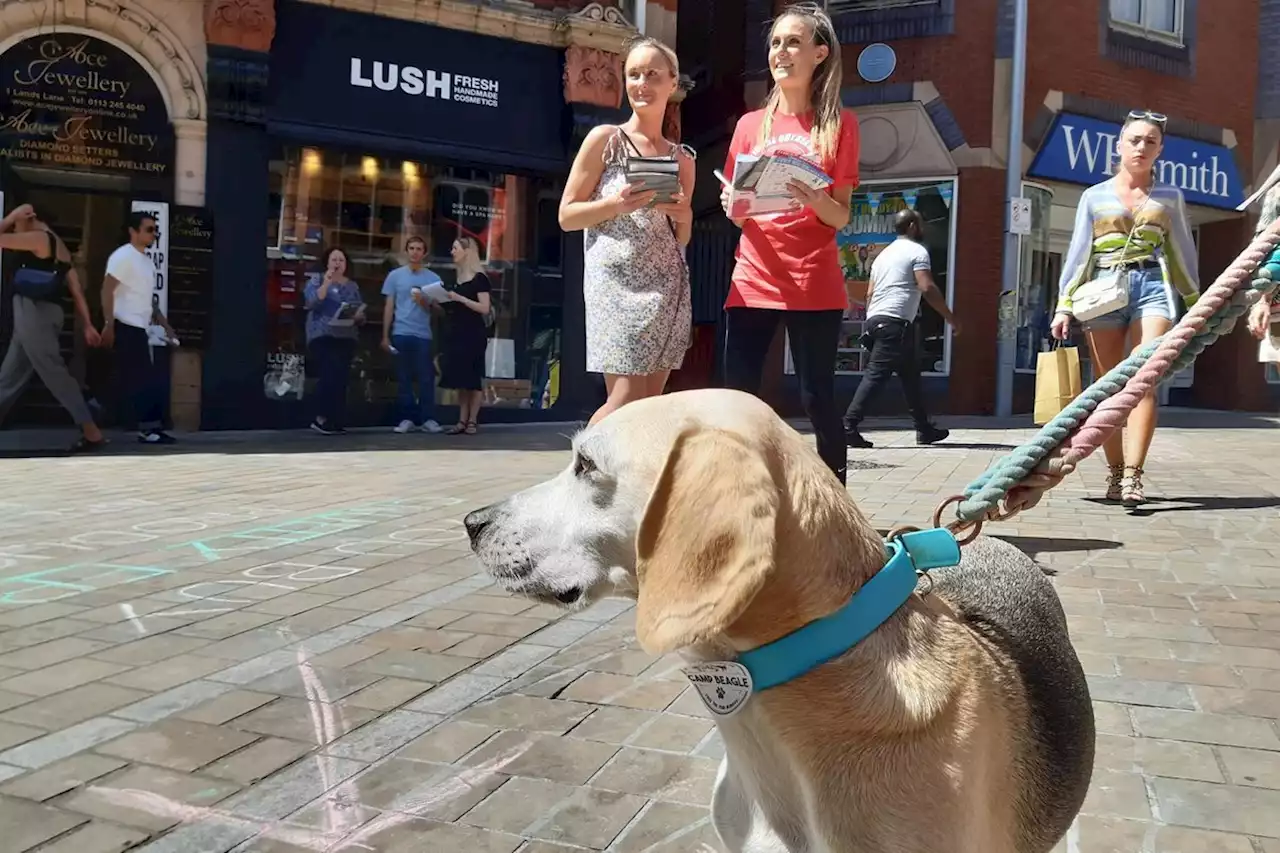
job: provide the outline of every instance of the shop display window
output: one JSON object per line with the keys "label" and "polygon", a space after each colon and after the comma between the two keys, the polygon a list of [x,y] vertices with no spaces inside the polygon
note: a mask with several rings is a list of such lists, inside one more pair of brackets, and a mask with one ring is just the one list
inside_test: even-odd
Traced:
{"label": "shop display window", "polygon": [[[848,226],[837,233],[836,239],[849,300],[842,329],[837,358],[837,374],[856,375],[864,370],[869,355],[859,344],[866,318],[866,302],[871,265],[882,250],[897,237],[892,220],[899,211],[911,207],[920,212],[926,222],[924,243],[930,253],[933,281],[950,302],[954,234],[955,180],[938,180],[884,183],[869,182],[860,186],[851,199],[852,216]],[[949,331],[940,314],[922,300],[916,326],[920,369],[923,374],[946,375],[949,369]],[[788,374],[795,373],[788,345],[785,368]]]}
{"label": "shop display window", "polygon": [[[406,238],[419,235],[427,241],[426,266],[451,285],[457,280],[449,249],[460,235],[477,239],[497,314],[486,349],[485,405],[520,408],[548,408],[556,399],[553,377],[558,374],[561,311],[535,304],[535,277],[558,273],[561,260],[559,229],[552,239],[541,221],[547,214],[546,197],[559,198],[558,187],[543,179],[476,168],[406,160],[367,153],[284,145],[270,165],[271,214],[267,223],[269,356],[286,353],[305,355],[305,311],[301,297],[309,277],[319,277],[323,267],[322,253],[333,246],[346,250],[354,267],[347,273],[359,286],[369,308],[351,373],[350,403],[354,416],[363,404],[369,418],[396,399],[394,360],[380,349],[383,297],[380,290],[387,274],[403,263]],[[442,317],[433,318],[433,335],[439,343],[447,334]],[[437,403],[456,404],[456,393],[438,388]]]}

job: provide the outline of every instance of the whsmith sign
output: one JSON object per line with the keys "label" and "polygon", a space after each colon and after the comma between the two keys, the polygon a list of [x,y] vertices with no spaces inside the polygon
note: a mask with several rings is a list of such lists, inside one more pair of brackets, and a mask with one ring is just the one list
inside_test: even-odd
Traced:
{"label": "whsmith sign", "polygon": [[172,168],[173,134],[164,100],[152,78],[125,52],[105,41],[78,33],[59,33],[36,36],[14,44],[0,58],[0,156],[21,163],[68,170],[120,173],[168,178]]}
{"label": "whsmith sign", "polygon": [[[1117,144],[1121,128],[1120,124],[1063,112],[1057,117],[1027,172],[1029,177],[1091,185],[1101,182],[1113,175],[1118,167]],[[1159,181],[1179,187],[1188,203],[1233,210],[1246,196],[1232,152],[1224,146],[1170,135],[1165,138],[1161,158],[1155,165]]]}

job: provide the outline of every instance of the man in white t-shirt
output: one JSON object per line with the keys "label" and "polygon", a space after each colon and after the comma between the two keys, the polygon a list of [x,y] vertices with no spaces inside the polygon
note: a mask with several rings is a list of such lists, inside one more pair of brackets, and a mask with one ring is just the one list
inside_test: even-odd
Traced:
{"label": "man in white t-shirt", "polygon": [[133,211],[128,218],[129,242],[116,249],[108,259],[102,292],[103,317],[102,344],[115,350],[115,370],[119,385],[132,406],[137,425],[139,444],[171,444],[176,440],[162,429],[168,399],[165,364],[168,354],[167,347],[152,347],[148,330],[153,323],[169,326],[155,306],[156,266],[145,252],[156,239],[156,220],[148,214]]}
{"label": "man in white t-shirt", "polygon": [[869,351],[868,362],[861,381],[844,417],[846,440],[849,447],[869,448],[874,445],[860,434],[859,426],[872,402],[895,372],[901,380],[909,411],[914,422],[919,444],[932,444],[948,438],[949,431],[933,425],[925,410],[916,345],[915,320],[922,297],[959,333],[959,327],[942,294],[933,282],[930,255],[923,244],[924,220],[917,210],[905,209],[895,216],[895,229],[898,237],[877,256],[871,267],[862,345]]}

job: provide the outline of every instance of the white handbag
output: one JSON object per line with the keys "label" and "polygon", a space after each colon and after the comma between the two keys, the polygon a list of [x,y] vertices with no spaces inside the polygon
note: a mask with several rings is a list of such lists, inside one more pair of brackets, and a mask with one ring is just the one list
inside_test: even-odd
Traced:
{"label": "white handbag", "polygon": [[1123,267],[1108,269],[1102,269],[1096,277],[1079,285],[1072,295],[1072,312],[1076,319],[1082,323],[1110,313],[1124,309],[1129,304],[1128,270]]}
{"label": "white handbag", "polygon": [[[1124,265],[1112,268],[1101,268],[1093,278],[1080,284],[1071,295],[1072,313],[1077,321],[1082,323],[1126,308],[1129,303],[1129,271]],[[1134,222],[1120,255],[1123,259],[1136,231],[1137,217],[1150,199],[1150,194],[1133,215]]]}

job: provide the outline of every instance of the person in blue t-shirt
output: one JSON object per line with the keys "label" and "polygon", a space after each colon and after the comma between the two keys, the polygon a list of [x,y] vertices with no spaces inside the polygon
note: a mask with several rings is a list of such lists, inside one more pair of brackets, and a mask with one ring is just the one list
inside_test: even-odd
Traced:
{"label": "person in blue t-shirt", "polygon": [[[382,348],[395,355],[398,381],[397,414],[399,422],[393,431],[404,434],[420,426],[424,432],[439,433],[442,429],[434,418],[435,396],[435,375],[431,326],[430,305],[437,293],[444,293],[441,277],[422,266],[427,244],[422,236],[408,237],[404,248],[409,263],[394,270],[387,276],[381,291],[386,298],[383,319]],[[418,394],[415,400],[414,379],[418,382]]]}

